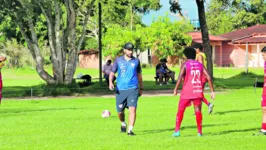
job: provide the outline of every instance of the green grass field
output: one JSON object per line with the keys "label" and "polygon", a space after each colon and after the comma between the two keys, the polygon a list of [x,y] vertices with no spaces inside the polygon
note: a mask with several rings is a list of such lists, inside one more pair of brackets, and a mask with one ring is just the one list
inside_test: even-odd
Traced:
{"label": "green grass field", "polygon": [[[163,97],[140,97],[139,102],[137,116],[137,120],[134,131],[137,135],[134,137],[129,137],[125,134],[120,134],[120,124],[116,116],[115,103],[114,98],[91,97],[83,98],[69,98],[37,100],[4,100],[0,108],[0,120],[1,124],[0,133],[0,149],[109,149],[180,149],[204,150],[209,149],[222,150],[226,149],[231,150],[264,150],[266,137],[256,136],[251,135],[257,133],[261,125],[261,110],[260,106],[261,88],[255,93],[253,88],[245,88],[218,94],[214,102],[215,108],[212,115],[207,115],[207,107],[203,105],[203,137],[197,137],[196,122],[192,107],[187,108],[182,126],[181,137],[175,139],[171,136],[173,132],[175,123],[175,117],[177,110],[178,97],[169,96]],[[106,109],[110,110],[112,114],[110,118],[101,118],[101,112]]]}
{"label": "green grass field", "polygon": [[[33,88],[41,90],[41,85],[44,83],[33,69],[27,68],[14,70],[8,69],[2,69],[4,86],[3,93],[3,100],[0,109],[0,120],[1,124],[0,133],[0,149],[111,149],[181,149],[204,150],[208,149],[249,150],[264,150],[266,137],[256,136],[251,136],[258,132],[261,125],[261,115],[260,100],[262,89],[257,88],[256,93],[252,87],[256,77],[263,82],[263,69],[259,68],[250,69],[250,73],[246,75],[243,69],[229,68],[214,68],[215,86],[218,91],[213,114],[208,116],[207,111],[207,107],[203,105],[203,137],[197,137],[196,122],[192,107],[187,109],[182,126],[181,137],[175,139],[171,136],[174,130],[176,112],[179,97],[169,96],[140,97],[139,101],[137,117],[137,121],[134,130],[137,136],[133,137],[129,137],[125,134],[120,134],[120,124],[116,116],[115,103],[115,98],[105,98],[100,96],[94,97],[81,97],[77,96],[56,98],[49,97],[39,98],[33,98],[29,100],[12,98],[7,99],[7,97],[19,97],[23,96],[22,92],[30,94],[29,88]],[[155,86],[153,79],[154,68],[144,68],[143,73],[145,92],[152,90],[165,89],[173,89],[174,85],[162,86]],[[102,95],[108,93],[107,85],[101,86],[96,82],[93,86],[82,89],[92,93],[96,91]],[[96,79],[99,71],[95,69],[82,69],[78,68],[76,73],[90,74]],[[101,112],[106,109],[110,110],[112,114],[110,118],[101,118]],[[178,68],[173,69],[178,73]]]}
{"label": "green grass field", "polygon": [[[2,69],[4,89],[3,87],[3,93],[7,99],[7,97],[28,97],[32,95],[35,96],[50,96],[49,92],[44,91],[56,91],[53,89],[44,89],[45,82],[40,78],[34,69],[30,68],[14,69],[9,69],[5,68]],[[240,89],[244,87],[251,87],[254,83],[256,76],[259,81],[263,81],[263,69],[259,68],[251,68],[248,75],[242,72],[245,70],[242,68],[214,68],[214,75],[215,79],[214,84],[217,90]],[[79,92],[77,93],[64,88],[57,88],[57,95],[84,95],[91,94],[102,95],[102,93],[110,93],[107,86],[105,82],[101,86],[97,80],[93,80],[94,84],[88,87],[78,89]],[[145,90],[166,90],[173,89],[175,85],[169,85],[161,86],[155,85],[154,76],[155,68],[143,68],[143,74],[144,86]],[[87,69],[77,68],[75,76],[80,73],[86,74],[90,74],[94,79],[99,77],[99,73],[98,69]],[[176,77],[178,76],[179,70],[179,67],[170,68],[176,72]],[[51,67],[46,67],[47,71],[51,73]],[[75,86],[71,88],[76,88]]]}

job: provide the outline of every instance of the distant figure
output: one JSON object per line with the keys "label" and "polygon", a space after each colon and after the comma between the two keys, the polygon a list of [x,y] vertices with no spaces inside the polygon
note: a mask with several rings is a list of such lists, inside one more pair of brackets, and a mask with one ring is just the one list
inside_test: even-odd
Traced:
{"label": "distant figure", "polygon": [[[109,75],[111,72],[113,67],[112,62],[113,61],[109,60],[107,62],[103,67],[102,71],[104,75],[104,79],[105,78],[108,85],[109,85]],[[117,79],[116,78],[114,75],[113,82]]]}
{"label": "distant figure", "polygon": [[2,95],[2,91],[3,85],[2,80],[2,76],[1,72],[2,68],[5,64],[4,62],[6,61],[6,57],[3,55],[1,55],[0,58],[0,103],[1,105]]}
{"label": "distant figure", "polygon": [[[206,70],[207,66],[207,58],[205,54],[202,50],[203,50],[202,44],[197,43],[192,46],[196,51],[196,61],[200,62],[205,68]],[[209,114],[211,114],[213,110],[214,105],[208,101],[204,96],[203,98],[203,102],[208,106],[208,110]],[[204,90],[207,80],[205,76],[204,76],[202,80],[203,82],[203,90]]]}
{"label": "distant figure", "polygon": [[[166,66],[167,60],[165,59],[161,59],[159,64],[156,65],[156,77],[160,78],[159,79],[159,82],[160,86],[164,84],[164,83],[167,84],[169,79],[170,78],[171,78],[173,85],[176,81],[175,80],[175,72],[170,70],[167,66],[167,64]],[[165,78],[165,82],[163,82],[163,78]]]}

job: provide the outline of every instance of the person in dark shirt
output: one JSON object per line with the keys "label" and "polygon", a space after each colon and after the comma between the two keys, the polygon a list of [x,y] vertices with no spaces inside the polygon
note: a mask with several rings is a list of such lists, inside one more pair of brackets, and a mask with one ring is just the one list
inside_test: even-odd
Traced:
{"label": "person in dark shirt", "polygon": [[[163,83],[167,84],[169,79],[170,78],[171,78],[173,85],[176,81],[175,80],[175,72],[170,70],[167,66],[167,64],[166,66],[167,60],[165,59],[161,59],[159,64],[157,65],[156,66],[156,77],[159,78],[159,84],[162,85]],[[163,78],[165,78],[165,82],[163,82]]]}

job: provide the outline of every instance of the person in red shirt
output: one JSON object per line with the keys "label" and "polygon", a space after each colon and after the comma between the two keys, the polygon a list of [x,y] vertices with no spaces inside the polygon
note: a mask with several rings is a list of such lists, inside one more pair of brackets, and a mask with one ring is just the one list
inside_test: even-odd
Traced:
{"label": "person in red shirt", "polygon": [[0,56],[0,103],[1,105],[2,95],[2,86],[3,88],[2,83],[2,76],[1,72],[2,68],[5,64],[4,65],[4,61],[6,61],[6,57],[4,56]]}
{"label": "person in red shirt", "polygon": [[201,108],[203,96],[203,86],[202,80],[203,76],[205,76],[209,84],[211,92],[211,98],[214,99],[215,95],[213,86],[212,81],[207,71],[201,63],[197,61],[195,61],[196,55],[196,51],[191,47],[187,47],[189,48],[185,48],[183,52],[186,58],[186,60],[181,66],[180,72],[178,78],[175,89],[174,90],[174,95],[177,95],[179,86],[181,83],[183,77],[184,80],[182,90],[180,94],[180,98],[177,115],[176,116],[176,122],[175,131],[173,135],[175,137],[181,136],[180,135],[180,128],[183,118],[186,107],[190,106],[192,102],[193,103],[195,112],[198,131],[198,136],[202,136],[202,117]]}
{"label": "person in red shirt", "polygon": [[264,83],[263,88],[262,99],[261,103],[262,111],[262,126],[260,132],[260,134],[265,135],[266,135],[266,46],[261,50],[262,58],[263,58],[265,62],[264,63]]}

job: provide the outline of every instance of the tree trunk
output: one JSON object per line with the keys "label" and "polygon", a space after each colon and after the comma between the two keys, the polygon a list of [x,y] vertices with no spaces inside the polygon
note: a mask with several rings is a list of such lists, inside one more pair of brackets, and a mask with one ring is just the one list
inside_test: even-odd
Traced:
{"label": "tree trunk", "polygon": [[[81,46],[84,40],[88,18],[93,10],[93,6],[96,0],[92,0],[90,4],[86,7],[87,11],[85,18],[85,23],[83,24],[83,28],[82,33],[77,42],[76,35],[76,10],[74,7],[74,0],[66,0],[62,1],[57,0],[53,1],[39,1],[33,2],[32,6],[36,5],[41,9],[41,13],[45,16],[47,24],[48,34],[48,38],[50,49],[51,55],[51,59],[53,66],[53,76],[50,75],[45,71],[43,61],[43,57],[40,51],[40,48],[38,44],[38,38],[35,31],[34,26],[34,14],[35,12],[29,9],[21,3],[23,9],[26,15],[15,12],[17,22],[18,22],[21,32],[27,43],[32,56],[36,63],[36,68],[37,72],[41,78],[49,84],[68,84],[72,83],[73,78],[76,68],[77,56]],[[65,5],[67,13],[67,20],[65,21],[62,20],[62,5]],[[27,16],[27,20],[22,18],[22,16]]]}
{"label": "tree trunk", "polygon": [[198,9],[198,13],[199,17],[200,25],[202,36],[204,51],[206,53],[207,59],[207,69],[212,79],[213,79],[213,69],[212,56],[212,52],[209,37],[208,29],[206,20],[205,13],[204,1],[202,0],[196,0],[197,5]]}

